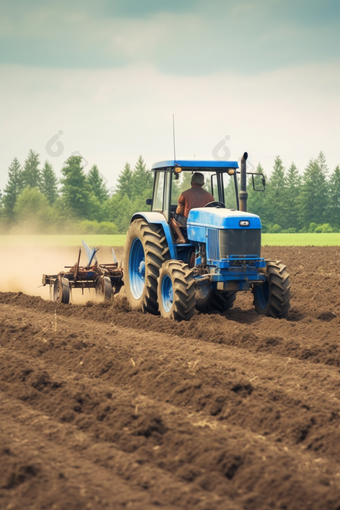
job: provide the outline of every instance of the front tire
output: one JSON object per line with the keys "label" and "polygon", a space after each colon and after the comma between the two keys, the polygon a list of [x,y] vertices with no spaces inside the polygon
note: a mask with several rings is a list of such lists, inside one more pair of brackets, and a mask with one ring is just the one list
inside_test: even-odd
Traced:
{"label": "front tire", "polygon": [[261,284],[255,285],[253,289],[255,310],[256,309],[257,314],[269,316],[275,318],[283,318],[287,317],[290,306],[291,290],[289,275],[284,265],[280,262],[266,261],[266,266],[265,273],[267,277],[267,280]]}
{"label": "front tire", "polygon": [[192,272],[187,264],[177,260],[169,260],[164,263],[160,271],[158,282],[158,300],[160,313],[163,318],[174,319],[179,321],[184,320],[189,320],[194,313],[196,301],[195,296],[195,281]]}
{"label": "front tire", "polygon": [[126,291],[126,295],[132,309],[155,314],[158,314],[157,291],[157,281],[160,269],[168,253],[168,249],[166,243],[163,230],[160,226],[154,224],[150,224],[145,220],[140,218],[133,221],[129,228],[125,247],[124,264],[124,283]]}

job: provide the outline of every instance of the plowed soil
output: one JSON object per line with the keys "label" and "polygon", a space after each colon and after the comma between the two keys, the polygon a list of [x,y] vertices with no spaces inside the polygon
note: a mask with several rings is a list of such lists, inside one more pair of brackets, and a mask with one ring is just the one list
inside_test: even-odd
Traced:
{"label": "plowed soil", "polygon": [[[294,509],[340,510],[340,276],[340,248],[294,247],[284,248],[264,247],[263,256],[284,262],[291,277],[293,298],[288,319],[280,320],[258,316],[254,311],[251,294],[239,293],[234,307],[223,316],[195,314],[189,322],[177,323],[153,316],[130,311],[122,293],[110,303],[95,303],[86,296],[81,304],[61,305],[48,301],[48,288],[37,289],[42,273],[50,271],[48,258],[38,264],[37,281],[29,293],[23,279],[17,278],[11,290],[8,275],[11,265],[3,265],[0,299],[0,509],[174,509],[217,510]],[[27,253],[20,270],[25,274],[30,261]],[[70,259],[62,262],[73,264],[77,258],[75,252]]]}

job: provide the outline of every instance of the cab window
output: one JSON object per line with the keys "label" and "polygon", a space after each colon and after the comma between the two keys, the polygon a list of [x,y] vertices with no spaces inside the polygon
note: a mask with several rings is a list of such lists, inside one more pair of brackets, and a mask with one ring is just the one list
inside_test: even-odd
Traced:
{"label": "cab window", "polygon": [[164,172],[158,172],[156,173],[155,186],[153,204],[153,210],[159,211],[163,211],[164,179]]}
{"label": "cab window", "polygon": [[[178,200],[182,192],[186,190],[191,188],[191,184],[192,172],[186,171],[182,171],[179,179],[175,179],[175,177],[173,174],[172,186],[172,190],[171,209],[173,210],[177,207]],[[211,180],[211,172],[200,172],[204,174],[205,182],[203,188],[214,196],[215,200],[218,200],[218,196],[217,185],[212,191]]]}
{"label": "cab window", "polygon": [[235,187],[234,176],[230,176],[226,173],[224,174],[223,175],[223,183],[225,200],[225,204],[226,208],[233,209],[237,209],[237,202],[236,198]]}

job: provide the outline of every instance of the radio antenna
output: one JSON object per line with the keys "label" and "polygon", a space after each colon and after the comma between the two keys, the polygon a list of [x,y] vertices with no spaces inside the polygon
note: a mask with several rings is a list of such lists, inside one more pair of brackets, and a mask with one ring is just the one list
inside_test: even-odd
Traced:
{"label": "radio antenna", "polygon": [[174,156],[174,160],[176,163],[176,154],[175,137],[175,124],[174,113],[173,116],[173,142]]}

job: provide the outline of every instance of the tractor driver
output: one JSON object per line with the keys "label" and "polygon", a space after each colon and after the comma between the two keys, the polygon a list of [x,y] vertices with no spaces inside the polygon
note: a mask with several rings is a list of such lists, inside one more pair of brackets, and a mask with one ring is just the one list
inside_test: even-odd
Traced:
{"label": "tractor driver", "polygon": [[204,174],[196,172],[192,175],[191,184],[191,188],[183,192],[178,199],[178,205],[176,209],[175,219],[171,217],[171,224],[178,238],[176,242],[178,244],[184,244],[186,241],[179,227],[186,227],[187,220],[190,210],[193,208],[203,207],[210,202],[215,200],[212,194],[203,189],[204,181]]}

